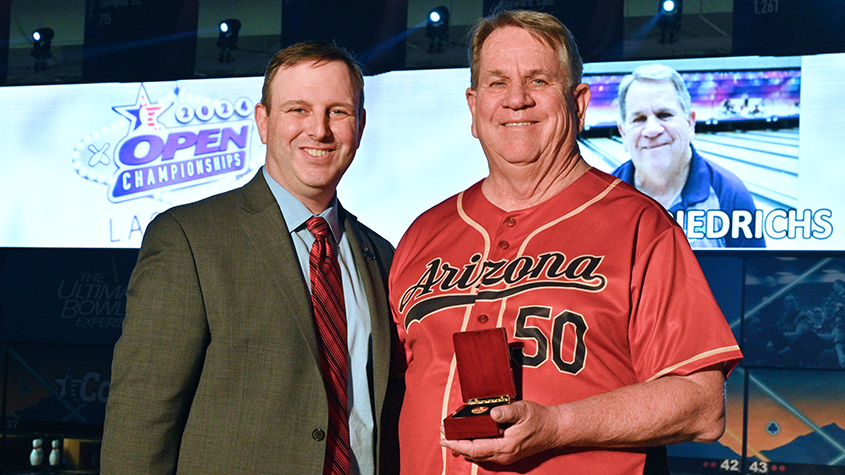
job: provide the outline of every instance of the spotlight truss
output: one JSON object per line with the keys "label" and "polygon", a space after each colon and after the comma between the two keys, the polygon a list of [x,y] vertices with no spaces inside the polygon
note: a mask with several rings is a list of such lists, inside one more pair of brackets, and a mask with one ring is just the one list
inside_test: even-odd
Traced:
{"label": "spotlight truss", "polygon": [[40,28],[33,31],[32,35],[33,47],[31,54],[35,59],[34,71],[45,71],[47,68],[46,60],[52,57],[51,48],[51,43],[54,36],[54,30],[50,28]]}
{"label": "spotlight truss", "polygon": [[430,38],[430,42],[428,52],[432,54],[437,53],[442,53],[444,50],[444,43],[448,42],[449,36],[449,11],[447,7],[443,6],[438,6],[429,12],[426,22],[426,37]]}
{"label": "spotlight truss", "polygon": [[241,22],[236,19],[227,19],[219,22],[219,27],[218,46],[220,50],[219,62],[231,63],[235,60],[234,53],[238,48],[238,44],[239,31],[241,28]]}
{"label": "spotlight truss", "polygon": [[661,32],[660,44],[664,44],[677,42],[682,16],[683,3],[682,0],[659,0],[657,22]]}

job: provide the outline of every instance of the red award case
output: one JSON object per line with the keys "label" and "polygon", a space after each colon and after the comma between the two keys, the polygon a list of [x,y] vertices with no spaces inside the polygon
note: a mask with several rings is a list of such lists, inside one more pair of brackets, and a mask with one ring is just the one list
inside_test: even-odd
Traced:
{"label": "red award case", "polygon": [[510,403],[516,396],[506,331],[503,327],[486,330],[462,332],[453,334],[453,339],[458,373],[464,405],[444,420],[445,437],[451,440],[500,436],[503,431],[500,427],[490,416],[489,411],[493,407]]}

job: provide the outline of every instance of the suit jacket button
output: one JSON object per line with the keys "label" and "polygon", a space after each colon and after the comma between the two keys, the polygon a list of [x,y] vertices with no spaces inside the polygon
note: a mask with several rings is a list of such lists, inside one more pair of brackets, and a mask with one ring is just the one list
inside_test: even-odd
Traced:
{"label": "suit jacket button", "polygon": [[313,430],[311,435],[312,435],[313,440],[319,442],[325,439],[326,434],[323,430],[318,428]]}

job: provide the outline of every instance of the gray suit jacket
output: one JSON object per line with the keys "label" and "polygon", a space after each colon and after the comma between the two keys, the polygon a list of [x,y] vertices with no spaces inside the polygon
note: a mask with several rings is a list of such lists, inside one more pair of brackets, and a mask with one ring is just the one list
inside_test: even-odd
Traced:
{"label": "gray suit jacket", "polygon": [[[244,187],[161,213],[148,227],[127,292],[127,309],[121,337],[115,348],[111,387],[107,407],[101,459],[102,474],[238,474],[279,473],[322,474],[328,418],[326,395],[321,374],[310,297],[278,204],[260,172]],[[379,441],[395,444],[395,420],[401,395],[388,396],[391,348],[395,337],[386,294],[386,281],[394,250],[389,243],[341,209],[341,221],[348,236],[369,302],[372,322],[371,357],[368,374]],[[392,461],[397,449],[378,442],[376,460]],[[392,473],[398,468],[389,463],[380,473]]]}

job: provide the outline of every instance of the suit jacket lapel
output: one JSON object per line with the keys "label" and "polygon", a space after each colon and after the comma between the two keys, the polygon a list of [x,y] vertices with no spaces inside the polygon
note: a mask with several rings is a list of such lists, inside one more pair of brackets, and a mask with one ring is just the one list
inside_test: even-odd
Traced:
{"label": "suit jacket lapel", "polygon": [[[297,260],[296,254],[278,205],[260,171],[243,189],[243,199],[240,225],[263,260],[267,262],[272,273],[259,278],[275,279],[279,284],[279,290],[292,306],[278,311],[288,313],[296,323],[317,365],[321,364],[314,327],[310,296]],[[384,285],[386,279],[376,258],[374,244],[360,230],[355,216],[345,211],[341,206],[339,210],[342,224],[349,239],[356,267],[361,277],[369,308],[372,333],[372,363],[371,388],[373,392],[374,414],[378,420],[384,399],[390,369],[391,345],[390,318]]]}
{"label": "suit jacket lapel", "polygon": [[386,281],[376,257],[373,243],[361,231],[358,225],[356,217],[346,211],[341,206],[340,210],[345,231],[348,235],[356,266],[361,278],[368,302],[371,323],[372,339],[372,373],[370,382],[375,409],[374,414],[378,421],[385,394],[390,368],[391,344],[390,321],[386,293],[383,286]]}
{"label": "suit jacket lapel", "polygon": [[240,224],[261,257],[267,263],[272,273],[266,276],[257,276],[256,278],[274,279],[278,284],[279,291],[285,296],[284,301],[292,303],[289,308],[278,308],[279,313],[288,314],[296,324],[313,356],[315,362],[319,367],[319,356],[309,293],[301,271],[293,244],[287,230],[287,226],[276,201],[264,179],[263,174],[260,170],[254,179],[243,187],[243,200]]}

